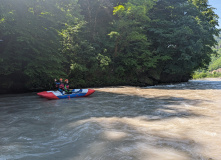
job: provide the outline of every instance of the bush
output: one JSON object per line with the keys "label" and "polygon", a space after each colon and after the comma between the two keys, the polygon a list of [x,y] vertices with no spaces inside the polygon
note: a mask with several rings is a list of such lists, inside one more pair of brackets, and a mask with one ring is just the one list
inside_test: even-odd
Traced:
{"label": "bush", "polygon": [[193,74],[192,79],[196,79],[209,78],[216,78],[221,77],[221,73],[213,72],[213,73],[206,71],[200,71],[202,72],[197,71]]}

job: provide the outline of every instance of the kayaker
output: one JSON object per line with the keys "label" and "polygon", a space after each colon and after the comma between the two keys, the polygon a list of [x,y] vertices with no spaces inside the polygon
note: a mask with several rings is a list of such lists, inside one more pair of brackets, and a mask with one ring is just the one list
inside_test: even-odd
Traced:
{"label": "kayaker", "polygon": [[63,80],[64,79],[60,78],[59,91],[63,92],[64,88],[64,85]]}
{"label": "kayaker", "polygon": [[68,79],[65,79],[64,87],[64,91],[68,94],[71,94],[72,92],[71,90],[70,92],[69,86]]}
{"label": "kayaker", "polygon": [[55,79],[55,82],[57,90],[58,90],[62,93],[63,93],[64,87],[63,79],[62,78],[58,79],[61,81],[57,81],[57,79]]}
{"label": "kayaker", "polygon": [[60,81],[57,81],[56,77],[54,80],[55,81],[56,89],[58,90],[59,89]]}

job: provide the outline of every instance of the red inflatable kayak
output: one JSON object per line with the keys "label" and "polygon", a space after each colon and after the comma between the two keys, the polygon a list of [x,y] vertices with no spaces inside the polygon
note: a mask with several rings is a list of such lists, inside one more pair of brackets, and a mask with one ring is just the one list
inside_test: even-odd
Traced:
{"label": "red inflatable kayak", "polygon": [[39,95],[41,97],[49,99],[58,99],[73,98],[82,97],[86,97],[94,93],[96,91],[92,89],[73,89],[71,94],[65,94],[65,92],[61,93],[60,91],[45,91],[37,93],[37,95]]}

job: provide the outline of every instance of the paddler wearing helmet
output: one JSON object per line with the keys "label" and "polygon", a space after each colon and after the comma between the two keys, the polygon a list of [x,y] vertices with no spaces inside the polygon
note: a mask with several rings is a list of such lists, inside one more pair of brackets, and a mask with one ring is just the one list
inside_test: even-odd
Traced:
{"label": "paddler wearing helmet", "polygon": [[61,77],[58,82],[56,78],[55,80],[56,88],[62,93],[63,93],[64,87],[63,79]]}
{"label": "paddler wearing helmet", "polygon": [[64,91],[68,94],[71,94],[73,92],[71,91],[70,91],[69,87],[69,83],[68,79],[65,79],[64,87]]}

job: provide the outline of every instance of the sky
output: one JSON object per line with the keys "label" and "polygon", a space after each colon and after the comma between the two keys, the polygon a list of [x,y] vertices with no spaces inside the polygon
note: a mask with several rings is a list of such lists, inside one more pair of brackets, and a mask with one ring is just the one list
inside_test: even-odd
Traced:
{"label": "sky", "polygon": [[219,27],[217,28],[221,28],[221,0],[208,0],[209,4],[210,5],[215,8],[217,8],[214,10],[215,12],[219,17]]}

